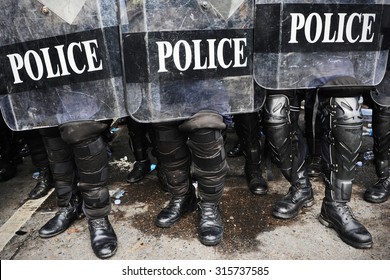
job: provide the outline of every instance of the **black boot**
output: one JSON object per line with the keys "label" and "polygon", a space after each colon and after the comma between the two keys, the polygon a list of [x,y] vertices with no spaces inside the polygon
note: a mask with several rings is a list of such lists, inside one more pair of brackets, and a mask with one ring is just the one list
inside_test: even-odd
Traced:
{"label": "black boot", "polygon": [[260,195],[265,195],[268,191],[268,187],[267,183],[263,177],[262,176],[262,172],[260,168],[260,164],[246,164],[245,169],[247,184],[250,190],[253,194]]}
{"label": "black boot", "polygon": [[288,193],[280,200],[274,205],[273,210],[273,215],[278,218],[284,219],[288,219],[296,217],[302,207],[311,207],[314,203],[313,192],[311,186],[302,186],[298,184],[290,186]]}
{"label": "black boot", "polygon": [[145,160],[147,161],[136,161],[133,168],[127,177],[127,182],[132,183],[134,183],[142,180],[150,171],[150,166],[151,164],[149,160]]}
{"label": "black boot", "polygon": [[83,217],[82,206],[82,201],[78,197],[74,197],[71,202],[67,206],[63,207],[59,207],[59,209],[54,217],[47,222],[39,231],[39,236],[43,238],[49,238],[57,235],[63,232],[68,229],[73,222],[77,219]]}
{"label": "black boot", "polygon": [[102,259],[108,258],[112,256],[116,253],[117,249],[117,237],[109,221],[107,215],[106,217],[95,219],[89,219],[88,222],[91,240],[91,245],[94,252],[96,256]]}
{"label": "black boot", "polygon": [[44,196],[48,193],[50,189],[54,187],[54,183],[53,180],[52,175],[49,168],[40,168],[39,171],[39,175],[37,181],[38,181],[35,187],[30,191],[29,196],[30,199],[36,199],[40,198]]}
{"label": "black boot", "polygon": [[376,203],[382,203],[388,200],[388,199],[390,195],[390,177],[387,178],[378,180],[379,181],[374,184],[375,185],[368,187],[364,194],[364,199],[369,202]]}
{"label": "black boot", "polygon": [[210,246],[217,245],[222,240],[223,234],[224,229],[219,209],[218,203],[200,202],[199,205],[199,225],[198,229],[200,242],[205,245]]}
{"label": "black boot", "polygon": [[319,217],[319,221],[324,225],[335,229],[341,239],[347,244],[359,249],[371,248],[373,244],[371,235],[363,225],[359,221],[354,218],[352,211],[346,202],[327,201],[325,197],[321,209],[321,213]]}
{"label": "black boot", "polygon": [[196,206],[196,197],[193,188],[191,187],[189,192],[184,195],[173,195],[167,207],[163,208],[161,212],[157,216],[155,223],[158,227],[167,228],[171,227],[177,222],[178,222],[183,215],[184,214],[195,210]]}

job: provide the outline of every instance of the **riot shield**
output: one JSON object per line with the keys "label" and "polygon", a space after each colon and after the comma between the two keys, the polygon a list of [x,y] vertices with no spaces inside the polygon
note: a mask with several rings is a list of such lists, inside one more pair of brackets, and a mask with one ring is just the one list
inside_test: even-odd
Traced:
{"label": "riot shield", "polygon": [[124,88],[120,42],[118,5],[116,0],[71,0],[67,1],[47,0],[26,0],[22,1],[4,0],[0,2],[0,77],[1,111],[8,126],[14,130],[23,130],[47,127],[78,120],[99,120],[115,118],[127,115],[124,103]]}
{"label": "riot shield", "polygon": [[211,110],[223,114],[230,114],[254,111],[262,105],[264,98],[254,98],[253,63],[253,22],[254,2],[249,0],[191,0],[185,1],[127,0],[121,11],[121,22],[126,82],[126,99],[129,113],[135,112],[132,116],[140,122],[155,122],[185,119],[201,110]]}
{"label": "riot shield", "polygon": [[374,101],[378,104],[382,106],[389,107],[390,105],[390,63],[383,79],[380,84],[376,86],[376,90],[371,93],[371,96]]}
{"label": "riot shield", "polygon": [[254,74],[256,82],[262,87],[269,89],[301,89],[316,88],[339,76],[346,76],[355,78],[359,86],[373,86],[379,84],[383,78],[385,73],[388,51],[383,44],[383,26],[389,15],[385,9],[390,4],[390,0],[346,0],[342,1],[324,0],[305,1],[301,0],[256,0],[254,35]]}

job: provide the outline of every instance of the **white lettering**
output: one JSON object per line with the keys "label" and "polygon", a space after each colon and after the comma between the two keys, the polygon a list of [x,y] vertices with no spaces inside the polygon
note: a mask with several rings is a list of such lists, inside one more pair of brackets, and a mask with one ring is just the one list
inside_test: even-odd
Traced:
{"label": "white lettering", "polygon": [[322,43],[342,43],[346,41],[349,43],[368,43],[373,41],[375,35],[371,28],[376,19],[376,15],[368,13],[364,14],[360,13],[353,13],[349,15],[345,13],[325,13],[321,15],[317,13],[312,13],[307,16],[307,19],[302,13],[291,13],[290,39],[288,43],[298,43],[298,33],[303,31],[303,35],[308,43],[315,43],[321,40]]}
{"label": "white lettering", "polygon": [[[19,84],[24,82],[21,78],[22,71],[31,79],[35,81],[42,79],[45,74],[48,79],[71,75],[71,73],[68,68],[68,64],[72,73],[78,74],[82,74],[87,70],[88,72],[99,71],[103,69],[103,64],[101,59],[98,59],[97,52],[98,45],[97,40],[89,40],[87,41],[70,43],[65,50],[65,45],[59,45],[55,46],[51,49],[48,47],[42,48],[38,51],[32,50],[28,50],[24,55],[16,53],[7,55],[14,78],[14,84]],[[76,58],[86,57],[87,65],[77,65]],[[53,63],[53,61],[58,61],[57,63]],[[74,55],[76,51],[78,55]]]}

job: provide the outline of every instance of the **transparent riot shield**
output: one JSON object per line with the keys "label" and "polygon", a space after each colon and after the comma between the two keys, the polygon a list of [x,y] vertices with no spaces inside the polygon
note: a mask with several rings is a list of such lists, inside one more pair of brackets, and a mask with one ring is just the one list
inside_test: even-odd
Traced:
{"label": "transparent riot shield", "polygon": [[390,0],[346,0],[342,1],[322,0],[256,0],[254,35],[254,76],[257,83],[262,87],[269,89],[298,89],[315,88],[338,76],[347,76],[355,78],[360,86],[371,86],[379,84],[382,80],[385,73],[388,54],[388,48],[383,48],[383,25],[388,17],[386,8],[390,4]]}
{"label": "transparent riot shield", "polygon": [[371,96],[374,101],[375,102],[380,105],[383,106],[389,107],[390,105],[390,64],[383,79],[380,84],[376,86],[376,90],[371,93]]}
{"label": "transparent riot shield", "polygon": [[250,0],[190,0],[186,1],[126,0],[121,13],[124,59],[126,78],[126,97],[129,113],[134,112],[133,117],[141,122],[154,122],[185,119],[201,110],[211,110],[223,114],[230,114],[254,111],[262,105],[263,97],[254,99],[253,63],[253,22],[254,2]]}
{"label": "transparent riot shield", "polygon": [[2,0],[0,6],[0,100],[2,114],[8,126],[14,130],[23,130],[47,127],[78,120],[101,120],[126,116],[124,101],[124,88],[120,42],[118,5],[116,0],[71,0],[67,1],[47,0],[26,0],[22,1]]}

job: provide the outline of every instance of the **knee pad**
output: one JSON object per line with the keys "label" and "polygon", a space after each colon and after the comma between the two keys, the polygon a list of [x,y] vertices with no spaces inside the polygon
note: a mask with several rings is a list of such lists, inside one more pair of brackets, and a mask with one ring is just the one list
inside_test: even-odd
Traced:
{"label": "knee pad", "polygon": [[226,125],[223,120],[223,117],[219,114],[213,111],[204,110],[199,112],[194,115],[189,119],[182,123],[179,127],[180,130],[189,132],[195,130],[204,128],[207,129],[215,129],[222,130],[226,128]]}
{"label": "knee pad", "polygon": [[62,139],[67,143],[72,145],[81,142],[94,138],[100,137],[107,127],[106,123],[95,121],[74,121],[76,122],[71,122],[60,125],[59,128],[61,135]]}

